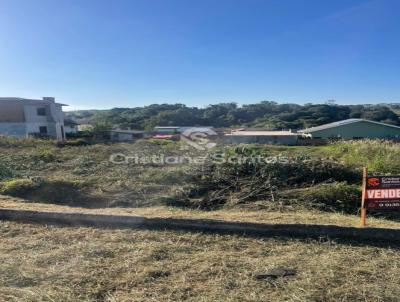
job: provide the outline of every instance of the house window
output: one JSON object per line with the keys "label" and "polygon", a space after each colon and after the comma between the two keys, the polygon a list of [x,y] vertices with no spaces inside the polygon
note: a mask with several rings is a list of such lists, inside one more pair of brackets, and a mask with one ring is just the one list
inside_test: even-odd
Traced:
{"label": "house window", "polygon": [[47,134],[48,132],[47,126],[40,126],[39,129],[40,134]]}
{"label": "house window", "polygon": [[46,116],[46,108],[37,108],[37,115],[40,116]]}

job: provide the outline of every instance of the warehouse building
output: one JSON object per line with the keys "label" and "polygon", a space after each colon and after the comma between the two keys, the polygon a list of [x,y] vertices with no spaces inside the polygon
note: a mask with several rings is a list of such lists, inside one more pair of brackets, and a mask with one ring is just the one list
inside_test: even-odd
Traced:
{"label": "warehouse building", "polygon": [[303,135],[314,139],[344,139],[348,140],[357,139],[400,139],[400,127],[392,125],[374,121],[362,119],[349,119],[332,123],[310,128],[298,131]]}

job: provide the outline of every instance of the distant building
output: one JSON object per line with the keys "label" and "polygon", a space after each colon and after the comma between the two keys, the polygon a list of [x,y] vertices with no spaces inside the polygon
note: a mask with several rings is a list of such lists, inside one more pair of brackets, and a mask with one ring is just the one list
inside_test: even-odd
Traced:
{"label": "distant building", "polygon": [[79,129],[78,131],[79,124],[74,121],[70,119],[65,119],[64,122],[64,129],[66,134],[74,134],[78,133]]}
{"label": "distant building", "polygon": [[93,125],[87,123],[81,124],[83,123],[79,123],[77,127],[78,129],[78,131],[92,131],[94,127]]}
{"label": "distant building", "polygon": [[175,126],[157,126],[159,127],[155,127],[154,130],[157,134],[175,134],[179,133],[181,127]]}
{"label": "distant building", "polygon": [[145,131],[131,130],[126,130],[115,129],[108,131],[109,133],[109,137],[111,141],[115,141],[124,142],[133,141],[137,139],[143,138],[145,135]]}
{"label": "distant building", "polygon": [[310,128],[299,131],[301,133],[314,139],[344,139],[348,140],[355,139],[400,139],[400,127],[392,125],[374,121],[362,119],[349,119],[332,123]]}
{"label": "distant building", "polygon": [[41,100],[18,98],[12,97],[8,98],[4,98],[0,98],[0,135],[19,137],[25,137],[29,135],[34,135],[52,138],[59,140],[65,140],[64,118],[62,107],[67,105],[56,103],[54,97],[45,97]]}
{"label": "distant building", "polygon": [[184,132],[190,129],[190,130],[193,129],[193,131],[199,130],[197,131],[203,132],[208,130],[212,130],[214,128],[211,126],[158,126],[154,128],[154,132],[157,134],[179,134]]}
{"label": "distant building", "polygon": [[259,131],[251,130],[253,131],[248,131],[241,129],[237,129],[239,130],[234,130],[230,133],[224,135],[223,140],[228,143],[248,143],[271,144],[292,145],[296,145],[300,134],[290,131]]}
{"label": "distant building", "polygon": [[169,140],[178,141],[179,139],[179,135],[177,134],[157,134],[153,136],[152,135],[152,139],[161,140]]}

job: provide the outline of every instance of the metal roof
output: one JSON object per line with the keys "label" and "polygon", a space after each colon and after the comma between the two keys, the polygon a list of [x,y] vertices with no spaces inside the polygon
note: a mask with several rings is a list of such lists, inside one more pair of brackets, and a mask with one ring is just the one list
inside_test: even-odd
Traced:
{"label": "metal roof", "polygon": [[179,126],[158,126],[153,128],[157,129],[177,129],[182,127]]}
{"label": "metal roof", "polygon": [[112,129],[108,131],[111,132],[117,133],[132,134],[141,134],[146,132],[147,131],[137,130],[130,130],[116,129]]}
{"label": "metal roof", "polygon": [[294,132],[288,131],[233,131],[229,134],[224,134],[227,136],[299,136],[299,134]]}
{"label": "metal roof", "polygon": [[180,129],[185,128],[183,129],[198,128],[215,128],[212,126],[157,126],[153,128],[156,129]]}
{"label": "metal roof", "polygon": [[297,132],[304,133],[309,133],[337,127],[356,123],[361,122],[366,122],[385,126],[392,127],[400,129],[400,127],[398,126],[388,124],[380,122],[363,119],[359,119],[353,118],[355,119],[348,119],[323,125],[318,126],[305,129],[299,131]]}

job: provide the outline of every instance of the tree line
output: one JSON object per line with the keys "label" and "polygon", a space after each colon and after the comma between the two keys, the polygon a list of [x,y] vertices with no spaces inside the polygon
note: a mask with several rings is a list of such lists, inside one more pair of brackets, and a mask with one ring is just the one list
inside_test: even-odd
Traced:
{"label": "tree line", "polygon": [[68,112],[66,117],[80,122],[88,123],[106,128],[114,128],[148,130],[152,129],[156,126],[213,126],[218,128],[229,127],[260,127],[273,130],[288,129],[302,129],[351,118],[362,118],[400,126],[400,119],[396,112],[400,109],[400,105],[396,104],[362,105],[338,105],[333,102],[328,102],[324,104],[281,104],[270,101],[263,101],[255,104],[248,104],[240,106],[235,103],[222,103],[208,106],[204,108],[190,107],[183,104],[155,104],[143,107],[129,108],[116,108],[108,110],[88,110]]}

